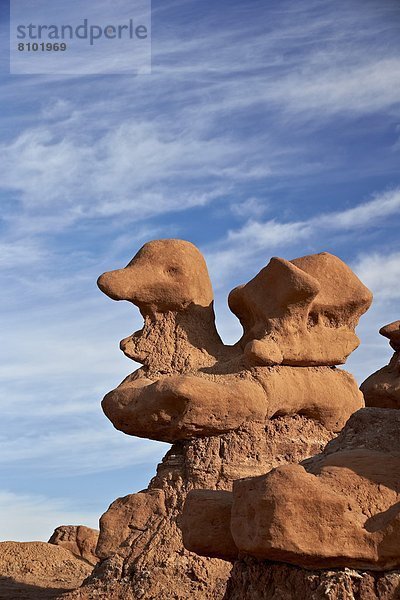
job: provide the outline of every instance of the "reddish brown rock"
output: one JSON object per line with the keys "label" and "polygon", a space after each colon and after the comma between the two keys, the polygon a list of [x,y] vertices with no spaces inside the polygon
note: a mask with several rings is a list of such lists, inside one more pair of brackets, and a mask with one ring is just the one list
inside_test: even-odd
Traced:
{"label": "reddish brown rock", "polygon": [[99,538],[96,553],[102,559],[108,558],[118,551],[122,554],[124,553],[124,547],[128,551],[134,540],[142,534],[145,530],[154,526],[155,522],[159,522],[166,514],[165,500],[163,491],[155,489],[133,494],[115,500],[101,518],[100,523],[101,534]]}
{"label": "reddish brown rock", "polygon": [[258,561],[248,556],[235,563],[223,600],[398,600],[400,587],[400,573],[396,571],[381,573],[350,570],[307,570],[281,563],[275,563]]}
{"label": "reddish brown rock", "polygon": [[[305,256],[303,268],[281,269],[273,285],[283,308],[274,323],[278,344],[288,356],[289,339],[298,347],[304,342],[306,350],[291,362],[295,365],[271,366],[282,361],[270,341],[271,312],[262,311],[263,297],[256,316],[258,324],[264,319],[264,327],[254,329],[246,344],[224,345],[216,329],[211,285],[203,257],[192,244],[178,240],[159,240],[145,245],[125,268],[101,275],[98,286],[113,299],[129,301],[138,306],[144,319],[144,328],[121,341],[121,348],[126,355],[143,365],[104,398],[103,409],[115,426],[128,434],[174,442],[148,489],[115,502],[101,519],[98,552],[103,558],[83,588],[69,598],[136,598],[164,600],[193,598],[204,600],[223,598],[231,566],[229,562],[216,558],[202,557],[184,548],[179,527],[184,501],[191,490],[213,489],[229,495],[234,479],[262,474],[274,467],[301,460],[320,450],[363,401],[353,377],[333,367],[333,351],[325,364],[320,351],[317,360],[312,352],[322,342],[322,326],[326,329],[326,341],[334,346],[340,363],[354,345],[354,325],[371,300],[369,293],[346,266],[337,267],[331,277],[340,282],[340,293],[329,292],[322,273],[321,260]],[[210,548],[215,540],[222,546],[228,502],[218,516],[207,515],[216,528],[207,541]],[[263,360],[254,360],[245,347],[253,341],[262,345]],[[319,301],[311,308],[309,292],[304,298],[303,289],[306,278],[313,294],[318,287]],[[308,343],[309,331],[314,325],[321,333],[313,336],[314,346]],[[244,309],[251,324],[253,307],[249,306]],[[337,260],[333,257],[324,263],[325,270]],[[307,328],[302,327],[308,309]]]}
{"label": "reddish brown rock", "polygon": [[391,408],[396,409],[400,408],[400,320],[383,327],[380,331],[381,335],[385,336],[390,340],[390,344],[395,351],[393,356],[388,365],[379,370],[366,379],[361,386],[361,390],[364,396],[366,405],[384,408]]}
{"label": "reddish brown rock", "polygon": [[212,380],[204,377],[187,375],[164,377],[154,382],[141,378],[129,377],[114,390],[106,395],[102,403],[103,410],[116,428],[130,435],[171,442],[198,437],[210,436],[237,429],[246,423],[253,422],[264,424],[276,415],[303,414],[321,423],[328,429],[339,431],[352,413],[363,406],[363,397],[354,378],[344,371],[326,367],[310,368],[274,367],[242,372],[238,375],[215,376]]}
{"label": "reddish brown rock", "polygon": [[[147,511],[138,528],[136,510],[132,510],[131,498],[147,492],[143,492],[114,503],[110,508],[114,514],[105,514],[100,523],[100,537],[98,552],[103,554],[100,548],[100,541],[109,539],[111,545],[104,553],[111,555],[99,564],[85,586],[67,598],[84,600],[99,597],[124,599],[135,598],[169,600],[177,595],[181,599],[197,598],[196,600],[222,599],[231,568],[231,562],[199,556],[184,549],[181,531],[179,526],[182,509],[188,491],[195,489],[207,489],[230,490],[235,479],[261,473],[281,464],[298,461],[319,451],[333,435],[321,425],[305,417],[296,415],[291,417],[278,417],[268,422],[267,426],[249,423],[238,430],[217,436],[190,440],[174,444],[158,468],[156,477],[151,481],[147,493],[164,494],[165,515],[162,515],[157,501],[157,512],[147,521]],[[120,543],[112,555],[112,522],[117,524],[116,535]],[[143,505],[138,512],[142,514]]]}
{"label": "reddish brown rock", "polygon": [[17,599],[26,600],[48,600],[58,597],[61,593],[79,586],[92,570],[92,566],[86,561],[76,557],[68,549],[43,542],[0,542],[0,600],[11,600]]}
{"label": "reddish brown rock", "polygon": [[396,321],[392,323],[381,328],[379,333],[385,337],[389,339],[391,347],[398,353],[400,350],[400,321]]}
{"label": "reddish brown rock", "polygon": [[[352,416],[338,438],[329,443],[322,453],[300,464],[289,464],[276,468],[262,476],[242,479],[234,483],[231,516],[225,511],[226,525],[230,522],[231,534],[239,553],[263,560],[285,562],[308,568],[352,568],[385,571],[400,567],[400,450],[398,444],[400,436],[400,415],[399,411],[369,408],[361,410]],[[185,507],[183,520],[187,529],[193,520],[197,528],[191,532],[189,549],[194,549],[203,529],[209,522],[207,502],[199,502],[198,491],[193,491]],[[215,503],[220,500],[214,491],[215,500],[210,510],[215,513]]]}
{"label": "reddish brown rock", "polygon": [[223,356],[232,354],[231,349],[224,346],[216,330],[212,288],[204,258],[193,244],[180,240],[158,240],[146,243],[125,268],[103,274],[98,280],[98,285],[102,291],[114,300],[126,300],[138,306],[144,319],[143,329],[120,341],[121,348],[128,357],[144,365],[146,375],[154,379],[161,375],[191,372],[214,365]]}
{"label": "reddish brown rock", "polygon": [[[194,490],[188,494],[182,516],[180,520],[184,546],[197,554],[232,561],[236,560],[238,556],[238,550],[232,536],[230,526],[233,497],[232,493],[227,491]],[[186,513],[190,518],[185,518]]]}
{"label": "reddish brown rock", "polygon": [[372,301],[372,294],[360,281],[346,264],[327,252],[299,258],[289,261],[279,258],[272,258],[269,264],[248,283],[233,290],[229,297],[229,306],[243,324],[244,333],[240,343],[250,364],[261,365],[281,364],[301,366],[336,365],[344,363],[349,355],[360,344],[354,330],[363,313],[368,309]]}
{"label": "reddish brown rock", "polygon": [[69,550],[75,555],[88,561],[90,564],[95,565],[99,559],[96,553],[96,548],[100,531],[83,526],[58,526],[55,530],[49,540],[49,543],[55,545],[60,546]]}

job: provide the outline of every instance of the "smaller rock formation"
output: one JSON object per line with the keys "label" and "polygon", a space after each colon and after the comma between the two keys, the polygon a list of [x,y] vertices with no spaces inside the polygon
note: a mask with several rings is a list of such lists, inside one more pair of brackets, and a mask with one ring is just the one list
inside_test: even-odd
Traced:
{"label": "smaller rock formation", "polygon": [[49,543],[55,545],[60,546],[69,550],[76,556],[82,558],[91,564],[94,565],[100,560],[96,554],[96,548],[100,531],[83,526],[58,526],[55,530],[49,540]]}
{"label": "smaller rock formation", "polygon": [[[352,416],[339,436],[328,444],[322,453],[297,465],[283,465],[261,476],[239,480],[234,483],[229,517],[229,497],[216,492],[208,492],[208,497],[196,490],[190,492],[183,511],[182,524],[185,546],[194,551],[227,559],[233,555],[232,539],[237,549],[237,554],[253,556],[260,560],[280,561],[308,568],[354,568],[384,571],[400,567],[400,451],[398,441],[400,437],[400,411],[370,408],[360,410]],[[204,542],[211,534],[204,535],[204,531],[211,527],[217,516],[225,519],[225,524],[219,523],[218,535],[214,534],[215,547],[210,551]]]}
{"label": "smaller rock formation", "polygon": [[361,316],[369,307],[372,301],[372,294],[361,282],[347,265],[334,255],[324,252],[287,261],[281,258],[274,258],[246,285],[235,288],[229,296],[229,306],[241,321],[244,333],[240,343],[250,364],[259,365],[285,364],[299,366],[343,364],[352,351],[358,347],[359,341],[354,330]]}
{"label": "smaller rock formation", "polygon": [[377,407],[399,409],[400,407],[400,320],[380,328],[380,334],[389,339],[390,345],[395,351],[393,356],[388,365],[377,371],[366,379],[360,388],[364,395],[366,406],[373,406]]}
{"label": "smaller rock formation", "polygon": [[119,550],[120,555],[129,553],[131,547],[136,539],[152,526],[155,520],[160,521],[162,517],[166,517],[166,512],[164,492],[160,489],[152,489],[123,497],[116,500],[112,503],[107,512],[103,514],[100,520],[101,536],[98,543],[96,552],[100,559],[106,559],[110,557]]}

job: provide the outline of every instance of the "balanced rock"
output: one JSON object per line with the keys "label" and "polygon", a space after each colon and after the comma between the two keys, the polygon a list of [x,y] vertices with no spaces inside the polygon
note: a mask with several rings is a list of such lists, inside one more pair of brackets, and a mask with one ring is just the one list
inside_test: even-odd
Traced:
{"label": "balanced rock", "polygon": [[400,408],[400,320],[379,329],[382,336],[389,338],[391,347],[396,350],[389,364],[367,378],[360,388],[364,395],[366,406],[372,406],[384,408],[392,408],[396,409]]}
{"label": "balanced rock", "polygon": [[[400,412],[391,410],[368,408],[354,414],[338,437],[329,443],[322,453],[300,464],[290,464],[279,467],[262,476],[235,481],[233,488],[231,515],[225,507],[226,526],[220,525],[221,530],[229,527],[238,553],[262,560],[285,562],[307,568],[352,568],[384,571],[400,567],[400,451],[398,443],[400,435]],[[192,491],[188,497],[182,517],[184,531],[189,529],[192,522],[196,524],[196,531],[184,536],[186,547],[194,550],[201,530],[210,524],[210,515],[217,512],[215,504],[229,506],[228,498],[219,499],[216,491],[214,501],[207,503],[198,491]],[[232,556],[232,547],[227,534],[222,553],[214,552],[212,556]],[[199,507],[203,516],[199,516]]]}
{"label": "balanced rock", "polygon": [[396,321],[392,323],[385,326],[380,329],[380,334],[389,339],[391,347],[396,351],[394,352],[400,352],[400,321]]}
{"label": "balanced rock", "polygon": [[49,540],[49,543],[55,545],[60,546],[69,550],[76,556],[84,559],[94,566],[97,563],[99,559],[96,553],[96,548],[100,531],[83,526],[58,526],[55,530]]}

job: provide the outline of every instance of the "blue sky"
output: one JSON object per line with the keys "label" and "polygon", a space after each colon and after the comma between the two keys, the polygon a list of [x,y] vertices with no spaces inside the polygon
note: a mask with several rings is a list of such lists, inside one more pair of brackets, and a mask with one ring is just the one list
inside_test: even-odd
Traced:
{"label": "blue sky", "polygon": [[189,239],[200,247],[207,259],[215,291],[218,328],[226,342],[237,341],[240,327],[225,305],[229,290],[251,278],[272,256],[293,257],[326,250],[348,262],[375,294],[374,304],[357,329],[363,343],[347,363],[360,382],[389,359],[390,349],[377,332],[380,326],[399,318],[400,278],[400,3],[396,0],[218,0],[153,1],[152,20],[153,74],[138,76],[25,76],[8,74],[8,3],[1,2],[0,192],[2,206],[0,228],[1,312],[0,539],[47,539],[55,526],[66,522],[93,525],[114,498],[144,488],[168,445],[128,437],[115,430],[100,411],[100,399],[136,367],[118,350],[118,341],[142,325],[135,307],[110,301],[95,288],[98,274],[125,265],[145,241],[163,236]]}

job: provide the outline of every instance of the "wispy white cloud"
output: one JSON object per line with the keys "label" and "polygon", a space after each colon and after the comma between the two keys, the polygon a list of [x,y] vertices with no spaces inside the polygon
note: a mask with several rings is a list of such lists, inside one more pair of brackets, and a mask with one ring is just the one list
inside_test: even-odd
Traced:
{"label": "wispy white cloud", "polygon": [[48,251],[36,240],[30,239],[26,240],[21,239],[17,241],[6,241],[0,242],[0,269],[5,270],[18,268],[28,268],[36,263],[40,263],[48,257]]}
{"label": "wispy white cloud", "polygon": [[229,208],[236,217],[248,218],[250,214],[252,218],[259,218],[263,216],[268,210],[271,210],[271,204],[266,200],[262,200],[258,198],[254,197],[250,197],[240,202],[234,203]]}
{"label": "wispy white cloud", "polygon": [[330,229],[350,229],[355,230],[359,228],[367,227],[378,224],[389,217],[400,213],[400,188],[395,188],[378,194],[370,200],[345,210],[324,215],[319,216],[314,220],[315,224]]}
{"label": "wispy white cloud", "polygon": [[[314,147],[314,158],[308,153],[315,140],[297,148],[291,133],[276,132],[276,119],[282,123],[291,116],[297,119],[296,131],[303,123],[311,130],[336,113],[357,114],[387,110],[399,104],[400,66],[397,49],[389,41],[384,47],[376,42],[378,33],[395,35],[388,14],[394,12],[386,2],[379,10],[369,2],[362,15],[357,14],[358,29],[354,32],[354,10],[345,7],[339,12],[316,2],[310,2],[300,10],[291,4],[280,10],[272,10],[268,28],[255,21],[243,27],[210,29],[205,21],[206,35],[184,35],[178,28],[168,40],[161,35],[154,37],[155,73],[150,78],[119,81],[118,93],[108,92],[106,100],[102,92],[102,82],[78,83],[71,80],[71,97],[65,94],[65,89],[56,78],[46,84],[29,79],[18,85],[34,86],[35,96],[44,92],[40,125],[24,127],[20,134],[1,146],[5,159],[0,169],[1,185],[22,200],[26,215],[8,214],[13,226],[23,220],[25,231],[62,229],[82,219],[130,214],[140,219],[208,204],[227,195],[235,183],[273,177],[277,174],[325,170],[328,166],[316,160],[321,148]],[[271,127],[268,135],[247,136],[245,158],[242,136],[226,134],[226,118],[241,119],[244,112],[258,117],[269,115]],[[125,97],[135,96],[135,118],[127,118]],[[204,74],[200,89],[186,81],[195,73]],[[74,100],[75,93],[85,99],[90,93],[91,103]],[[205,93],[208,102],[198,101]]]}
{"label": "wispy white cloud", "polygon": [[[70,133],[58,131],[57,125],[26,130],[10,144],[2,146],[1,150],[5,157],[0,170],[3,188],[18,194],[24,209],[25,232],[33,227],[50,231],[65,227],[85,218],[110,217],[126,213],[142,219],[174,210],[178,211],[205,204],[224,195],[232,186],[223,172],[230,165],[229,180],[236,168],[237,177],[248,176],[240,164],[241,151],[238,144],[226,138],[219,137],[209,140],[194,137],[189,130],[172,134],[155,124],[128,121],[120,125],[116,130],[104,133],[94,139],[87,139],[79,134],[79,126]],[[5,217],[15,227],[23,217],[20,212],[10,211]],[[186,190],[181,189],[186,181]],[[253,171],[248,177],[254,177]]]}
{"label": "wispy white cloud", "polygon": [[[400,301],[400,252],[394,252],[385,254],[376,252],[371,254],[363,254],[354,266],[355,271],[358,275],[374,293],[375,301]],[[398,318],[400,318],[400,306],[398,312]]]}
{"label": "wispy white cloud", "polygon": [[0,490],[0,541],[48,541],[54,529],[60,525],[84,525],[94,528],[99,528],[98,521],[100,515],[73,509],[68,501],[64,499],[50,498],[45,496],[26,494],[17,494],[4,490]]}
{"label": "wispy white cloud", "polygon": [[75,423],[75,430],[72,426],[49,433],[42,431],[31,433],[24,431],[22,435],[15,435],[13,439],[0,436],[0,466],[8,468],[19,465],[31,470],[39,470],[55,477],[61,474],[77,475],[104,472],[125,467],[132,467],[146,464],[155,465],[167,451],[168,445],[161,442],[157,442],[135,438],[129,438],[120,434],[112,435],[112,428],[106,424],[93,423],[93,419],[85,419],[84,428]]}
{"label": "wispy white cloud", "polygon": [[[400,214],[400,190],[397,188],[374,195],[372,199],[342,211],[322,212],[306,220],[279,222],[276,218],[265,221],[250,220],[242,227],[228,232],[225,238],[208,248],[207,255],[212,272],[224,274],[218,277],[220,287],[229,278],[232,271],[247,267],[249,263],[261,254],[266,257],[275,254],[277,249],[281,248],[288,249],[297,247],[300,242],[306,243],[306,247],[315,246],[319,247],[324,246],[327,234],[333,235],[344,232],[370,228],[387,221],[390,217]],[[240,255],[240,263],[237,262]]]}

